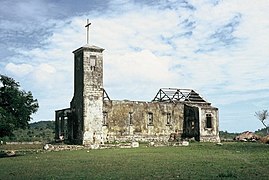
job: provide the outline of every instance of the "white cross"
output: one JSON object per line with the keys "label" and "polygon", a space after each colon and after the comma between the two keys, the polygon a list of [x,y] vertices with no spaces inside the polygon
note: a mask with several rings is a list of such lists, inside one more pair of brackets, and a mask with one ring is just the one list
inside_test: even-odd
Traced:
{"label": "white cross", "polygon": [[89,27],[91,24],[90,22],[89,24],[89,19],[87,19],[87,23],[85,27],[87,28],[87,44],[89,44]]}

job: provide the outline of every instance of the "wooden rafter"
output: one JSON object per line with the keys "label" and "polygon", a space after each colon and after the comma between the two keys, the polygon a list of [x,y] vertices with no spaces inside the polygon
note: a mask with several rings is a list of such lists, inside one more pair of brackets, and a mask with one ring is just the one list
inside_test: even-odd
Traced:
{"label": "wooden rafter", "polygon": [[160,89],[154,98],[153,101],[164,102],[179,102],[177,101],[183,102],[183,101],[199,103],[206,103],[206,102],[198,93],[191,89],[185,89],[167,88],[164,88]]}

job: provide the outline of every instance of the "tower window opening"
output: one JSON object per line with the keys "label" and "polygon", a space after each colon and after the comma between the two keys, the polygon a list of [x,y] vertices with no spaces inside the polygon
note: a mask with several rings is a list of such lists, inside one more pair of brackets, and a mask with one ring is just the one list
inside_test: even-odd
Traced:
{"label": "tower window opening", "polygon": [[96,56],[90,56],[90,69],[93,71],[95,71],[96,63]]}

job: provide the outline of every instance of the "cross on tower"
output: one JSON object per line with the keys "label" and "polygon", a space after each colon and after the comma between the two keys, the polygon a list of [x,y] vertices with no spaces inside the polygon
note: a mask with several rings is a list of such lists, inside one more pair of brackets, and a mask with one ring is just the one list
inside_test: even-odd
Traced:
{"label": "cross on tower", "polygon": [[87,28],[87,44],[89,44],[89,27],[91,24],[90,22],[89,24],[89,19],[87,19],[87,23],[85,27]]}

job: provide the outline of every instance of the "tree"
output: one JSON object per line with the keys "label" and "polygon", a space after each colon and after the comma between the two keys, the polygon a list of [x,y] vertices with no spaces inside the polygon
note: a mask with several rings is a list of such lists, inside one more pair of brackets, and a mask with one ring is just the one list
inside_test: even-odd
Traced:
{"label": "tree", "polygon": [[8,136],[12,135],[12,131],[16,129],[20,128],[24,129],[28,127],[28,124],[31,119],[31,115],[37,111],[39,106],[38,103],[37,99],[33,99],[33,95],[30,91],[26,92],[26,91],[20,89],[20,87],[19,83],[14,80],[15,79],[0,74],[0,137]]}
{"label": "tree", "polygon": [[269,123],[267,126],[266,122],[267,118],[268,120],[269,114],[268,110],[263,110],[261,111],[255,112],[255,116],[260,120],[267,130],[267,134],[269,134],[269,127],[268,129]]}

